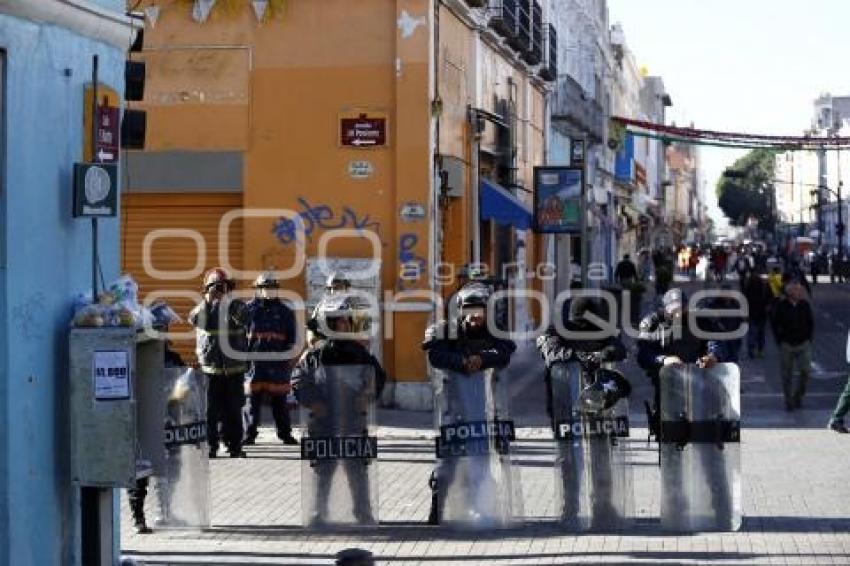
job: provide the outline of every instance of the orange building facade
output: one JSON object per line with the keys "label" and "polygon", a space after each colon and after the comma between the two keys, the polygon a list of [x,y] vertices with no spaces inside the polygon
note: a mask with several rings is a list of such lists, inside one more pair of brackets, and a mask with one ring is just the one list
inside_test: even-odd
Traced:
{"label": "orange building facade", "polygon": [[197,298],[202,269],[225,263],[238,273],[239,287],[248,294],[255,272],[270,269],[284,271],[283,288],[308,302],[308,261],[318,256],[380,259],[382,361],[393,381],[386,401],[403,407],[426,408],[430,398],[425,359],[419,346],[427,324],[437,316],[438,297],[447,297],[457,288],[455,273],[471,261],[486,263],[492,275],[507,278],[509,286],[540,286],[525,276],[540,256],[539,244],[529,230],[518,230],[495,219],[479,221],[481,179],[503,186],[518,206],[529,209],[533,166],[543,164],[546,83],[486,26],[486,11],[470,9],[465,2],[426,0],[294,0],[271,2],[261,21],[250,2],[219,2],[200,23],[190,1],[155,1],[140,6],[148,15],[143,58],[147,68],[145,100],[138,106],[148,112],[146,149],[126,155],[127,192],[123,195],[123,266],[140,282],[143,294],[165,297],[183,315]]}

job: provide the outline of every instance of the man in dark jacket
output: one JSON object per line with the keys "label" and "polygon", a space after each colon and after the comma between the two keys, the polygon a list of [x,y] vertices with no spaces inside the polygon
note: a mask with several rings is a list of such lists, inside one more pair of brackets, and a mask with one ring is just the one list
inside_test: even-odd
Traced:
{"label": "man in dark jacket", "polygon": [[[505,368],[516,348],[513,342],[494,337],[487,327],[486,310],[490,294],[487,286],[479,282],[472,282],[463,287],[454,298],[458,313],[457,319],[440,322],[428,328],[422,345],[433,368],[446,371],[447,379],[458,380],[473,379],[485,370]],[[437,467],[432,475],[432,504],[428,520],[429,524],[438,524],[442,518],[449,486],[454,479],[456,459],[443,458],[438,461]],[[479,420],[481,414],[486,414],[485,407],[469,407],[469,403],[457,402],[459,408],[472,410],[476,413],[452,415],[461,422]],[[463,395],[463,387],[452,387],[449,383],[449,389]]]}
{"label": "man in dark jacket", "polygon": [[247,366],[245,361],[235,359],[235,355],[246,350],[246,326],[248,319],[246,305],[240,300],[232,299],[229,295],[236,285],[222,268],[213,268],[204,276],[204,300],[190,312],[189,321],[196,330],[196,353],[200,369],[208,378],[208,405],[207,410],[209,457],[216,458],[219,446],[219,434],[218,425],[221,424],[224,441],[231,458],[245,457],[242,447],[243,434],[242,407],[245,401],[244,386],[244,377]]}
{"label": "man in dark jacket", "polygon": [[765,330],[768,317],[768,311],[773,299],[773,295],[766,281],[755,271],[751,271],[744,287],[744,294],[747,300],[749,311],[748,319],[749,327],[747,339],[748,355],[750,359],[764,356],[765,338]]}
{"label": "man in dark jacket", "polygon": [[[810,305],[805,298],[801,283],[797,280],[792,280],[785,285],[785,293],[775,306],[772,321],[773,332],[780,351],[780,366],[786,410],[790,411],[801,408],[811,370],[811,341],[814,329],[814,321]],[[796,360],[800,373],[800,380],[796,390],[793,389],[792,378]]]}
{"label": "man in dark jacket", "polygon": [[704,340],[696,336],[689,320],[689,314],[693,314],[694,322],[702,329],[711,331],[712,321],[688,311],[686,294],[680,289],[674,288],[666,292],[662,298],[662,308],[644,318],[639,327],[638,346],[638,364],[644,369],[651,380],[654,390],[654,408],[646,404],[649,420],[650,433],[656,435],[660,429],[660,413],[661,399],[659,377],[660,369],[666,365],[696,364],[700,367],[707,368],[725,360],[723,343],[717,340]]}
{"label": "man in dark jacket", "polygon": [[247,327],[248,351],[262,358],[251,361],[248,376],[251,381],[251,421],[244,443],[250,445],[255,443],[261,418],[261,409],[263,402],[267,397],[275,421],[277,436],[284,444],[293,445],[298,444],[292,434],[289,412],[286,402],[286,397],[290,390],[290,359],[284,359],[284,355],[294,344],[296,331],[295,318],[291,308],[277,297],[276,290],[280,287],[278,282],[270,273],[263,273],[257,279],[254,285],[257,290],[257,297],[248,303],[247,308],[249,321]]}

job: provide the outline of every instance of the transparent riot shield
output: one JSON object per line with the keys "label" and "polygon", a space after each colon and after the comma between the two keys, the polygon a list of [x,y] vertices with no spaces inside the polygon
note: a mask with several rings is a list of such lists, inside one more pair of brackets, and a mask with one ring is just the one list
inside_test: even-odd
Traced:
{"label": "transparent riot shield", "polygon": [[597,407],[581,393],[593,380],[593,376],[586,376],[578,362],[555,363],[550,370],[553,418],[558,451],[555,462],[557,492],[560,496],[562,521],[571,529],[578,530],[612,531],[627,528],[634,514],[634,494],[631,468],[629,464],[627,438],[629,434],[628,399],[621,399],[609,408]]}
{"label": "transparent riot shield", "polygon": [[155,466],[154,489],[158,511],[153,525],[163,528],[188,528],[201,529],[209,526],[209,474],[206,412],[207,400],[207,385],[205,376],[200,371],[187,368],[166,368],[164,378],[165,399],[164,454],[159,466]]}
{"label": "transparent riot shield", "polygon": [[378,496],[377,439],[374,424],[375,398],[375,370],[370,365],[321,365],[305,378],[301,388],[301,413],[302,435],[301,448],[302,470],[302,518],[305,526],[316,527],[346,525],[377,525]]}
{"label": "transparent riot shield", "polygon": [[740,420],[739,367],[731,363],[723,363],[708,369],[700,369],[693,365],[664,367],[660,374],[661,396],[661,464],[662,478],[661,521],[664,528],[675,531],[731,531],[740,529],[742,512],[740,445]]}
{"label": "transparent riot shield", "polygon": [[521,483],[518,469],[511,464],[511,442],[515,439],[514,426],[509,414],[507,388],[494,369],[471,374],[434,370],[436,443],[437,466],[434,476],[434,495],[439,523],[462,528],[489,528],[509,526],[514,518],[522,515]]}

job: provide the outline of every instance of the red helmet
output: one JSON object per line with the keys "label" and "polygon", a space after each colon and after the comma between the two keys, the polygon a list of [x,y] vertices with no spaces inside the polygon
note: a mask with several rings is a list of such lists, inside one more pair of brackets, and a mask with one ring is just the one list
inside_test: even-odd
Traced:
{"label": "red helmet", "polygon": [[208,290],[212,286],[223,284],[229,289],[233,289],[234,285],[232,280],[224,269],[220,267],[216,267],[209,270],[205,275],[203,285],[204,290]]}

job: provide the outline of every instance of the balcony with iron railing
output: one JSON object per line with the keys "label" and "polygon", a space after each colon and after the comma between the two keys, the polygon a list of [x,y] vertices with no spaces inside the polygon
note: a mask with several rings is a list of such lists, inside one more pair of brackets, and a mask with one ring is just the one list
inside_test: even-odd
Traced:
{"label": "balcony with iron railing", "polygon": [[567,135],[575,135],[576,131],[587,134],[590,143],[600,143],[604,140],[605,132],[605,113],[601,105],[587,95],[577,81],[571,76],[563,74],[557,77],[556,89],[552,99],[552,117],[553,127],[557,130],[564,129]]}

